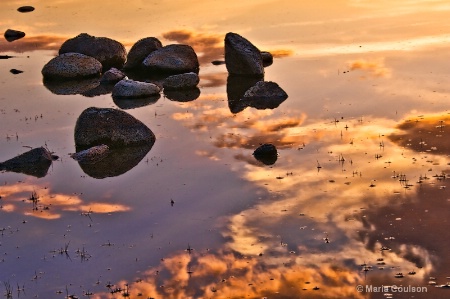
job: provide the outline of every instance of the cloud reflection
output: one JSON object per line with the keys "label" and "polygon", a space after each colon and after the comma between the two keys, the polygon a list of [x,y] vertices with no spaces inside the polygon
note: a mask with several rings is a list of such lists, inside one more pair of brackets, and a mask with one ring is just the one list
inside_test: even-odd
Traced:
{"label": "cloud reflection", "polygon": [[70,37],[62,36],[36,35],[38,36],[28,36],[20,40],[18,40],[13,43],[1,43],[1,52],[13,52],[18,53],[29,52],[39,50],[52,50],[57,51],[60,47],[63,42]]}
{"label": "cloud reflection", "polygon": [[390,69],[386,67],[383,60],[370,61],[368,60],[361,59],[355,61],[349,62],[349,69],[353,71],[354,70],[359,70],[367,72],[370,75],[374,77],[389,77],[391,73]]}

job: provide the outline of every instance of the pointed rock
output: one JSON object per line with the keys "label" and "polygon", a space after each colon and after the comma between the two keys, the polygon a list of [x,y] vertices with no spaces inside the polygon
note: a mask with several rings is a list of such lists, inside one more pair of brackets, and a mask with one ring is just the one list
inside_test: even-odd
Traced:
{"label": "pointed rock", "polygon": [[264,70],[262,58],[260,50],[245,38],[236,33],[228,32],[225,37],[225,61],[227,70],[230,74],[241,75],[260,76],[261,78],[264,74]]}
{"label": "pointed rock", "polygon": [[137,69],[142,67],[142,63],[147,56],[158,49],[162,48],[162,44],[157,38],[153,37],[148,37],[140,40],[133,45],[128,54],[126,64],[125,62],[124,69]]}

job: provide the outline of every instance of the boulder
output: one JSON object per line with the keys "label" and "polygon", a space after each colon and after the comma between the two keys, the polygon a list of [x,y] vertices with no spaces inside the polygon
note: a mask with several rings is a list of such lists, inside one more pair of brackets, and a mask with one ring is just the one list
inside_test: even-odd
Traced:
{"label": "boulder", "polygon": [[71,154],[70,157],[79,162],[87,164],[93,164],[98,162],[102,160],[107,157],[110,152],[109,148],[107,145],[101,144],[103,145],[94,146],[88,149],[80,151],[74,154]]}
{"label": "boulder", "polygon": [[102,65],[104,70],[110,69],[111,67],[122,68],[126,60],[126,48],[119,42],[109,38],[92,36],[86,33],[82,33],[77,36],[66,41],[62,44],[58,54],[60,54],[72,52],[84,54],[96,58]]}
{"label": "boulder", "polygon": [[225,35],[225,61],[227,70],[231,74],[257,76],[262,77],[264,74],[263,62],[260,50],[245,38],[235,33],[230,32]]}
{"label": "boulder", "polygon": [[144,124],[129,114],[123,111],[111,108],[102,108],[90,107],[83,111],[76,121],[74,136],[77,151],[89,148],[93,146],[104,144],[111,148],[127,146],[144,145],[152,145],[155,141],[155,136],[151,130]]}
{"label": "boulder", "polygon": [[7,29],[4,34],[5,39],[9,42],[11,42],[22,38],[25,37],[25,33],[21,31],[11,29]]}
{"label": "boulder", "polygon": [[116,83],[125,78],[126,75],[121,71],[116,68],[113,67],[104,73],[101,79],[101,83],[108,84]]}
{"label": "boulder", "polygon": [[199,81],[199,77],[197,73],[190,72],[190,73],[179,74],[170,76],[165,79],[163,83],[164,90],[192,89],[196,87],[198,85]]}
{"label": "boulder", "polygon": [[58,56],[52,59],[44,66],[42,70],[42,74],[44,78],[51,79],[74,79],[90,77],[97,76],[101,73],[102,67],[101,63],[94,58],[83,54],[77,53],[66,53]]}
{"label": "boulder", "polygon": [[53,154],[43,147],[38,147],[40,148],[35,148],[16,157],[8,160],[0,164],[0,170],[4,170],[34,176],[39,178],[44,177],[47,173],[52,161],[59,157],[52,155]]}
{"label": "boulder", "polygon": [[115,84],[111,95],[115,98],[139,98],[152,96],[159,95],[160,89],[158,86],[152,83],[137,81],[126,79],[124,79]]}
{"label": "boulder", "polygon": [[263,144],[254,151],[253,156],[259,161],[267,165],[271,165],[275,163],[277,159],[278,155],[277,150],[275,146],[271,144]]}
{"label": "boulder", "polygon": [[142,63],[147,56],[154,51],[162,47],[162,43],[158,39],[154,37],[148,37],[140,40],[133,45],[128,54],[126,62],[123,69],[132,69],[136,68],[137,69],[142,67]]}
{"label": "boulder", "polygon": [[153,72],[167,73],[178,74],[190,72],[199,73],[199,63],[198,58],[195,52],[191,46],[178,44],[173,44],[161,48],[151,53],[144,59],[143,63],[144,69]]}
{"label": "boulder", "polygon": [[274,82],[266,81],[259,81],[245,92],[242,100],[249,106],[259,109],[273,109],[278,107],[282,102],[286,100],[288,96],[284,90],[280,88],[278,84]]}
{"label": "boulder", "polygon": [[234,75],[230,74],[227,79],[226,91],[227,91],[228,104],[230,111],[234,114],[238,113],[242,111],[248,107],[248,103],[242,100],[243,97],[246,91],[256,84],[260,79],[255,77]]}

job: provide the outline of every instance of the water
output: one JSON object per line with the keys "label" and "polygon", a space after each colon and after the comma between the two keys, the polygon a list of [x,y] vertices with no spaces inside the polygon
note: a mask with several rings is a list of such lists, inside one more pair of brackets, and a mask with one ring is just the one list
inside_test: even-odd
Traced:
{"label": "water", "polygon": [[[449,7],[445,1],[423,2],[399,1],[394,4],[384,1],[270,1],[184,2],[111,1],[106,3],[79,1],[6,1],[0,13],[3,31],[9,28],[25,31],[27,37],[11,43],[0,41],[1,54],[16,57],[0,61],[0,162],[42,145],[60,157],[42,178],[7,172],[0,173],[1,188],[0,288],[14,298],[64,298],[71,295],[94,298],[225,298],[448,298],[448,289],[434,287],[448,283],[450,264],[448,222],[450,197],[447,190],[448,154],[448,77]],[[165,44],[178,42],[192,45],[200,57],[200,97],[185,103],[163,97],[125,110],[146,124],[156,135],[156,143],[137,165],[122,174],[101,179],[86,174],[68,154],[75,152],[73,132],[77,118],[86,107],[128,107],[113,101],[110,94],[92,96],[55,94],[52,86],[44,86],[40,70],[54,56],[63,41],[82,32],[113,38],[129,47],[141,37],[156,36]],[[290,96],[276,109],[259,110],[249,107],[238,113],[231,113],[227,92],[234,87],[223,65],[215,66],[209,62],[223,59],[223,37],[230,31],[243,35],[261,49],[278,53],[272,65],[266,68],[265,80],[277,82]],[[277,162],[269,167],[257,162],[251,154],[262,143],[273,143],[280,153]],[[22,14],[15,10],[22,5],[34,5],[35,12]],[[402,292],[373,288],[392,285],[410,288]],[[36,211],[30,198],[34,191],[39,198]],[[14,68],[24,72],[13,76],[9,70]],[[357,292],[360,284],[366,292]]]}

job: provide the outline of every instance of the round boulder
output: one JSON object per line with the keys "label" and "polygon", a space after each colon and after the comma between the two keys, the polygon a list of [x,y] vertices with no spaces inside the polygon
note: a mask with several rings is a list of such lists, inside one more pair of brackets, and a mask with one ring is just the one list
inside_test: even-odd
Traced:
{"label": "round boulder", "polygon": [[143,82],[126,79],[123,79],[116,84],[113,89],[112,94],[113,98],[139,98],[152,96],[159,95],[160,89],[158,86],[152,83]]}
{"label": "round boulder", "polygon": [[126,62],[123,69],[128,69],[141,68],[143,60],[151,53],[156,50],[162,47],[162,43],[158,39],[154,37],[148,37],[140,40],[133,45],[128,54]]}
{"label": "round boulder", "polygon": [[58,56],[52,59],[43,67],[42,71],[42,75],[46,78],[74,79],[80,78],[97,76],[101,73],[102,67],[101,63],[97,60],[95,58],[78,53],[66,53]]}
{"label": "round boulder", "polygon": [[188,89],[194,88],[198,85],[199,81],[199,76],[195,73],[191,72],[189,73],[179,74],[170,76],[165,79],[163,83],[163,86],[165,90],[169,90]]}
{"label": "round boulder", "polygon": [[125,74],[121,71],[116,68],[111,68],[110,70],[106,71],[103,75],[101,79],[101,83],[109,84],[114,83],[116,83],[125,78]]}
{"label": "round boulder", "polygon": [[127,146],[144,145],[152,145],[155,141],[155,135],[146,125],[129,114],[123,111],[111,108],[102,108],[90,107],[83,111],[76,121],[74,137],[77,151],[89,148],[98,145],[106,145],[110,148]]}
{"label": "round boulder", "polygon": [[262,58],[260,50],[256,47],[250,42],[246,39],[238,34],[230,32],[225,35],[225,61],[227,70],[231,74],[241,75],[262,76],[264,75],[264,70]]}
{"label": "round boulder", "polygon": [[278,155],[276,147],[272,144],[263,144],[255,150],[253,154],[256,159],[266,165],[271,165],[275,163],[277,159]]}
{"label": "round boulder", "polygon": [[191,46],[178,44],[173,44],[161,48],[151,53],[143,60],[143,65],[145,69],[150,71],[164,73],[172,73],[179,74],[183,73],[192,72],[198,73],[199,69],[199,65],[198,58],[195,52]]}
{"label": "round boulder", "polygon": [[86,33],[82,33],[75,37],[64,42],[61,46],[59,53],[60,54],[71,52],[84,54],[96,58],[102,65],[104,70],[110,69],[111,67],[122,68],[126,60],[126,48],[119,42],[109,38],[92,36]]}

